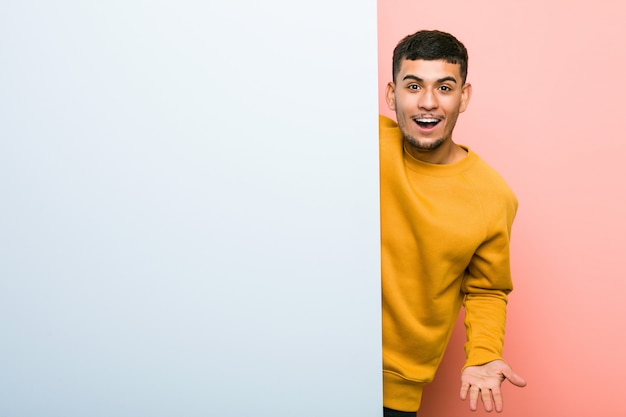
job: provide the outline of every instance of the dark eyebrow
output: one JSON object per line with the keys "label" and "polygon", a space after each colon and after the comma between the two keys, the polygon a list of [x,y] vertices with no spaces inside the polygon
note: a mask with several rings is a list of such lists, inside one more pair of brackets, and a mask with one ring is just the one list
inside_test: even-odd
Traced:
{"label": "dark eyebrow", "polygon": [[[409,80],[413,80],[419,82],[423,82],[424,80],[419,77],[410,74],[403,77],[402,81]],[[447,76],[437,80],[438,85],[439,84],[448,81],[452,82],[457,83],[457,81],[454,77],[450,76]]]}

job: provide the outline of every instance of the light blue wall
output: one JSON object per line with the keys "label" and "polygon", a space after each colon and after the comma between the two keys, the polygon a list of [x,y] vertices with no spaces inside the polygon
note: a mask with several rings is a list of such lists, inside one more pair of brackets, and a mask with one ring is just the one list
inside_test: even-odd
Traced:
{"label": "light blue wall", "polygon": [[376,37],[376,2],[323,0],[310,3],[244,0],[236,2],[149,1],[11,1],[3,3],[0,23],[0,416],[39,416],[273,416],[379,416],[381,407],[380,362]]}

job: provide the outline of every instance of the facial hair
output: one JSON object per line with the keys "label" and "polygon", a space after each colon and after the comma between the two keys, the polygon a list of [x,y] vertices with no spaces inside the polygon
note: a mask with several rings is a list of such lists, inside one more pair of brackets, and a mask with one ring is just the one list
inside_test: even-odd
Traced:
{"label": "facial hair", "polygon": [[414,148],[419,151],[431,151],[435,150],[441,146],[445,142],[445,138],[440,138],[432,142],[428,143],[422,143],[418,140],[411,136],[406,134],[403,134],[404,139]]}

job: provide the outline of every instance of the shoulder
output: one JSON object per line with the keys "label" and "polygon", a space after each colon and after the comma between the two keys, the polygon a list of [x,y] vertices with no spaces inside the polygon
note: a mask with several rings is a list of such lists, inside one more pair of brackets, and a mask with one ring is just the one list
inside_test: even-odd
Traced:
{"label": "shoulder", "polygon": [[378,118],[378,138],[381,156],[388,155],[392,158],[395,159],[402,155],[403,139],[400,129],[395,121],[385,116],[379,115]]}
{"label": "shoulder", "polygon": [[403,136],[396,122],[390,118],[380,115],[379,118],[379,153],[381,168],[384,171],[388,165],[395,166],[402,160],[403,150]]}
{"label": "shoulder", "polygon": [[495,204],[506,204],[511,206],[515,210],[517,209],[518,201],[513,191],[505,180],[496,170],[477,154],[468,149],[469,153],[474,160],[471,168],[465,173],[467,180],[471,182],[473,186],[479,194],[483,196],[485,201],[491,201]]}
{"label": "shoulder", "polygon": [[379,115],[379,127],[381,130],[385,128],[397,128],[398,126],[396,122],[390,118],[386,116],[383,115]]}
{"label": "shoulder", "polygon": [[379,133],[381,141],[391,141],[403,138],[399,128],[397,123],[393,120],[383,115],[379,115]]}

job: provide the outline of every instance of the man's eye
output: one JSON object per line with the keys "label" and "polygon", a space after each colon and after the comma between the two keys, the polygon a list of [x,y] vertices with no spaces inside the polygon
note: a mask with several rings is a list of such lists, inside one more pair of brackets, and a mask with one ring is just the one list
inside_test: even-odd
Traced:
{"label": "man's eye", "polygon": [[419,86],[415,84],[412,84],[407,87],[412,90],[416,90],[420,87]]}
{"label": "man's eye", "polygon": [[447,92],[451,91],[451,88],[448,86],[443,85],[443,86],[440,87],[441,90],[445,92]]}

